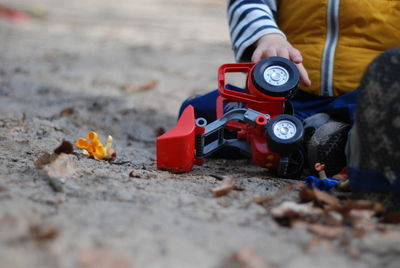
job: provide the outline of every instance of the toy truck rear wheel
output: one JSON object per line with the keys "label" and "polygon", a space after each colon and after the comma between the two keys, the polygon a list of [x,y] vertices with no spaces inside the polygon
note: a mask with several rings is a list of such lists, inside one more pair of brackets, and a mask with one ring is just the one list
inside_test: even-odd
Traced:
{"label": "toy truck rear wheel", "polygon": [[302,141],[303,135],[303,126],[300,120],[291,115],[283,114],[278,116],[277,116],[268,122],[266,127],[267,133],[267,138],[268,144],[272,151],[276,152],[282,155],[287,155],[297,149],[300,145]]}
{"label": "toy truck rear wheel", "polygon": [[289,97],[293,96],[297,89],[297,86],[299,82],[299,72],[295,64],[289,60],[281,57],[268,57],[259,62],[255,67],[252,72],[252,79],[255,86],[258,90],[264,94],[271,96],[278,97]]}

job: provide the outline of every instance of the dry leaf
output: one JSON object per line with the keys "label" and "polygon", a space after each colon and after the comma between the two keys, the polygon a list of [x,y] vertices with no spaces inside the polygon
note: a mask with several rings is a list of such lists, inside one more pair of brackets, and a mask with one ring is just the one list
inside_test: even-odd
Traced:
{"label": "dry leaf", "polygon": [[287,185],[279,190],[278,191],[277,193],[270,197],[254,197],[253,199],[255,203],[262,204],[270,202],[275,200],[281,197],[286,193],[291,191],[295,189],[301,189],[305,187],[306,186],[302,183],[300,184],[291,184]]}
{"label": "dry leaf", "polygon": [[80,253],[78,261],[79,267],[84,268],[132,268],[133,264],[129,258],[125,256],[109,250],[101,249],[91,250],[85,251]]}
{"label": "dry leaf", "polygon": [[343,223],[343,215],[338,212],[334,211],[328,211],[324,219],[324,223],[328,225],[335,226],[342,225]]}
{"label": "dry leaf", "polygon": [[365,224],[367,225],[357,226],[353,226],[353,237],[356,238],[360,238],[364,237],[367,233],[374,231],[376,229],[376,225],[374,224]]}
{"label": "dry leaf", "polygon": [[289,219],[298,218],[311,215],[315,216],[316,215],[320,215],[324,212],[319,208],[313,207],[311,203],[304,204],[300,204],[290,201],[286,201],[284,202],[278,206],[271,208],[270,212],[273,217],[277,219]]}
{"label": "dry leaf", "polygon": [[370,221],[370,220],[375,213],[374,211],[370,210],[357,209],[353,209],[347,214],[348,219],[352,225],[353,226],[356,228],[361,228],[371,222]]}
{"label": "dry leaf", "polygon": [[329,205],[334,206],[339,204],[339,199],[325,192],[321,191],[317,189],[313,189],[315,196],[316,200],[316,203],[325,204]]}
{"label": "dry leaf", "polygon": [[71,142],[64,140],[63,140],[60,146],[55,149],[54,152],[54,153],[59,154],[63,153],[66,154],[72,154],[73,152],[73,144]]}
{"label": "dry leaf", "polygon": [[395,211],[397,212],[392,212],[384,216],[380,219],[380,222],[385,223],[392,224],[396,224],[400,223],[400,211]]}
{"label": "dry leaf", "polygon": [[338,206],[339,204],[339,199],[327,193],[314,188],[312,189],[305,187],[300,191],[299,196],[301,202],[306,202],[313,201],[315,205],[323,205]]}
{"label": "dry leaf", "polygon": [[258,204],[265,204],[271,202],[277,198],[275,196],[269,197],[263,197],[255,196],[253,199],[254,202]]}
{"label": "dry leaf", "polygon": [[130,84],[126,85],[122,87],[122,90],[127,93],[134,93],[147,90],[153,89],[157,86],[158,82],[155,80],[151,80],[146,83],[137,86]]}
{"label": "dry leaf", "polygon": [[259,255],[254,249],[248,248],[247,248],[233,254],[228,258],[225,261],[220,267],[223,268],[274,268],[278,267],[278,266],[272,263],[268,262]]}
{"label": "dry leaf", "polygon": [[141,178],[140,174],[135,170],[133,170],[129,173],[129,177],[137,178]]}
{"label": "dry leaf", "polygon": [[40,224],[36,223],[32,223],[29,227],[29,232],[33,239],[40,241],[44,241],[51,240],[55,238],[59,235],[59,229],[55,228],[56,227],[47,226]]}
{"label": "dry leaf", "polygon": [[344,233],[344,227],[340,226],[330,226],[319,224],[309,224],[307,228],[310,232],[322,237],[331,239],[336,238],[343,233]]}
{"label": "dry leaf", "polygon": [[315,195],[312,189],[307,187],[305,187],[299,192],[299,196],[300,202],[309,202],[314,200],[315,199]]}
{"label": "dry leaf", "polygon": [[341,211],[344,213],[348,212],[354,209],[363,210],[371,210],[375,212],[376,213],[381,213],[385,211],[385,209],[382,203],[374,201],[366,200],[347,200],[343,202],[343,205]]}
{"label": "dry leaf", "polygon": [[67,108],[61,111],[59,114],[61,116],[74,114],[75,113],[75,109],[71,107],[69,108]]}
{"label": "dry leaf", "polygon": [[218,197],[223,196],[227,194],[235,188],[235,183],[232,177],[226,177],[221,183],[221,185],[217,187],[210,190],[212,193],[214,197]]}

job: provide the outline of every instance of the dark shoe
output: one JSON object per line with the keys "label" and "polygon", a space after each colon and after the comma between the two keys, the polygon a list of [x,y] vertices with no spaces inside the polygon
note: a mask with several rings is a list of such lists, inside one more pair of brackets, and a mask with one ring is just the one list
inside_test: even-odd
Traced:
{"label": "dark shoe", "polygon": [[368,67],[362,79],[358,94],[355,125],[352,130],[348,149],[350,182],[354,188],[371,191],[390,192],[395,192],[400,193],[400,49],[391,49],[378,56]]}
{"label": "dark shoe", "polygon": [[310,140],[311,136],[315,133],[316,129],[317,129],[330,120],[330,116],[328,114],[324,113],[318,113],[306,118],[303,122],[304,132],[304,139],[307,143]]}
{"label": "dark shoe", "polygon": [[332,176],[340,172],[346,165],[345,147],[350,126],[349,124],[332,120],[331,120],[317,128],[307,144],[308,162],[312,170],[313,166],[317,163],[325,164],[325,171],[328,176]]}

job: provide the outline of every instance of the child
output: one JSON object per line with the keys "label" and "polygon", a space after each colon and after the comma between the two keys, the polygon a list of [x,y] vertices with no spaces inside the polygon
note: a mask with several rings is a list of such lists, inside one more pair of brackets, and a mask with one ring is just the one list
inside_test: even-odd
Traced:
{"label": "child", "polygon": [[[346,164],[344,150],[350,127],[353,123],[355,113],[358,121],[352,128],[347,157],[352,184],[356,187],[371,190],[400,192],[400,166],[396,164],[400,159],[400,143],[398,139],[400,132],[400,112],[395,101],[400,99],[400,50],[390,50],[380,55],[383,51],[400,45],[400,1],[355,0],[279,0],[231,0],[228,4],[228,21],[236,61],[257,61],[270,56],[279,56],[287,58],[297,64],[300,73],[301,83],[298,93],[291,102],[296,116],[303,120],[306,131],[310,136],[306,143],[309,165],[313,166],[317,162],[326,164],[328,176],[339,171]],[[213,92],[185,102],[183,106],[190,104],[194,105],[197,113],[205,112],[203,108],[213,102],[212,98],[217,93]],[[389,112],[389,104],[393,103],[395,108]],[[357,93],[359,96],[357,102],[357,111],[355,112]],[[362,79],[363,72],[372,61]]]}

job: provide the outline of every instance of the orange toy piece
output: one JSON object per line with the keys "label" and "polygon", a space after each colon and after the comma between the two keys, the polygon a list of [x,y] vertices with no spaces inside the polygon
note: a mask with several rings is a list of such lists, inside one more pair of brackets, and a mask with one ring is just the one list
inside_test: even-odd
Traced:
{"label": "orange toy piece", "polygon": [[83,138],[79,138],[76,142],[76,146],[81,149],[85,150],[86,153],[91,156],[97,159],[103,159],[108,158],[112,145],[112,137],[108,135],[106,147],[104,146],[98,138],[98,134],[95,132],[89,132],[86,137],[87,139]]}

